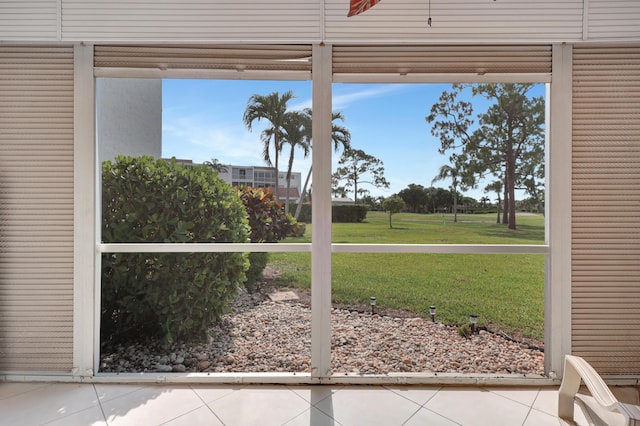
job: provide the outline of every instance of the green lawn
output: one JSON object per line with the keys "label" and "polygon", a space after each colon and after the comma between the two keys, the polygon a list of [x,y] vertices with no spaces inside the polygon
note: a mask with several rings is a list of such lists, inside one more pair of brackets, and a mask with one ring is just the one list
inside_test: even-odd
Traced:
{"label": "green lawn", "polygon": [[[477,313],[481,324],[488,324],[503,331],[539,339],[543,337],[544,275],[544,255],[500,254],[390,254],[368,253],[335,253],[332,262],[332,298],[335,303],[368,305],[370,296],[375,296],[379,306],[409,310],[428,317],[429,305],[437,306],[437,320],[447,323],[463,323],[468,321],[469,314]],[[453,223],[451,215],[398,214],[393,216],[393,229],[388,228],[388,215],[378,212],[369,212],[365,224],[333,224],[333,242],[360,243],[435,243],[540,244],[544,242],[544,218],[540,216],[518,216],[518,230],[512,231],[495,223],[495,215],[458,215],[459,223]],[[272,253],[269,262],[283,271],[278,281],[284,285],[310,287],[310,253]],[[310,241],[311,228],[308,224],[305,236],[294,241]]]}

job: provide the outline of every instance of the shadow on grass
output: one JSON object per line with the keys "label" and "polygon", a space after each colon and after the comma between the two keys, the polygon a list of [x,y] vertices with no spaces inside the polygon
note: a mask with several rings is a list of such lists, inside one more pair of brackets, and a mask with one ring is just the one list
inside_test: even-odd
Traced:
{"label": "shadow on grass", "polygon": [[545,233],[545,229],[538,226],[524,225],[515,225],[517,226],[516,230],[508,230],[506,225],[500,225],[496,224],[495,226],[477,229],[476,231],[478,235],[493,238],[501,238],[509,240],[515,240],[513,239],[521,240],[524,238],[532,240],[532,242],[539,241],[540,245],[544,243]]}

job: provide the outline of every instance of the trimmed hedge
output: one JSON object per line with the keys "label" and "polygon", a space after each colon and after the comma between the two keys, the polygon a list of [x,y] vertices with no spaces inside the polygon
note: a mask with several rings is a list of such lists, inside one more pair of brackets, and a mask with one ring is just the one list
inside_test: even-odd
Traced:
{"label": "trimmed hedge", "polygon": [[[102,255],[102,309],[101,338],[103,343],[124,340],[142,335],[153,337],[162,336],[167,342],[190,337],[203,337],[210,325],[224,313],[245,279],[245,272],[248,267],[247,255],[240,253],[113,253]],[[248,242],[249,228],[244,207],[236,191],[208,167],[179,165],[174,161],[155,160],[150,157],[135,158],[120,156],[114,162],[108,161],[102,165],[103,192],[102,197],[102,238],[105,243],[190,242]]]}
{"label": "trimmed hedge", "polygon": [[363,222],[366,216],[368,210],[366,206],[362,205],[336,205],[332,207],[332,222],[345,223],[358,223]]}
{"label": "trimmed hedge", "polygon": [[[312,212],[312,206],[309,204],[303,204],[298,218],[298,222],[307,223],[311,223]],[[296,203],[292,203],[291,205],[290,203],[290,211],[291,211],[295,212],[297,208],[297,204]]]}
{"label": "trimmed hedge", "polygon": [[[369,206],[359,205],[334,205],[332,208],[332,222],[343,222],[347,223],[352,222],[361,222],[366,219],[366,215],[369,210]],[[309,204],[304,204],[301,209],[300,215],[298,219],[299,222],[312,223],[312,206]],[[296,205],[294,204],[290,206],[290,210],[295,211]]]}

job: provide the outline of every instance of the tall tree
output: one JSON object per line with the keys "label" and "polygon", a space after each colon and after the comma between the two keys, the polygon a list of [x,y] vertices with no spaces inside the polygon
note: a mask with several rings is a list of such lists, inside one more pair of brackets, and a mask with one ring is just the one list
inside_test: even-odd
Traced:
{"label": "tall tree", "polygon": [[[344,121],[344,115],[340,112],[332,112],[332,132],[331,134],[335,152],[338,152],[340,148],[349,149],[351,137],[349,130],[347,128],[336,123],[336,121]],[[309,108],[302,110],[305,117],[306,139],[310,149],[312,146],[312,110]],[[304,184],[294,217],[297,219],[299,217],[303,201],[302,196],[306,191],[312,172],[312,166],[310,166]]]}
{"label": "tall tree", "polygon": [[385,199],[382,203],[382,207],[389,215],[389,228],[392,229],[392,215],[401,211],[405,206],[405,202],[401,197],[397,196],[393,196]]}
{"label": "tall tree", "polygon": [[344,151],[339,161],[339,167],[331,178],[335,184],[345,180],[344,191],[353,191],[354,195],[354,200],[357,204],[358,194],[362,193],[361,185],[368,184],[378,188],[389,188],[390,185],[384,176],[384,171],[383,162],[377,158],[368,154],[361,150],[349,148]]}
{"label": "tall tree", "polygon": [[544,214],[544,202],[545,198],[544,189],[545,163],[544,165],[544,147],[541,145],[523,155],[519,170],[517,174],[516,189],[523,189],[536,201],[538,210]]}
{"label": "tall tree", "polygon": [[447,179],[451,179],[450,189],[453,195],[453,204],[454,222],[457,222],[457,212],[458,188],[460,184],[460,176],[458,168],[455,164],[455,155],[449,159],[454,161],[454,165],[444,165],[440,167],[439,172],[432,180],[432,184],[438,181]]}
{"label": "tall tree", "polygon": [[[278,193],[279,189],[279,156],[282,150],[282,137],[284,133],[284,126],[288,118],[287,104],[294,96],[292,91],[288,91],[280,95],[277,91],[267,95],[261,95],[255,94],[250,97],[243,116],[243,121],[248,130],[252,131],[254,121],[259,121],[264,120],[268,122],[267,127],[261,132],[261,139],[263,146],[263,158],[267,165],[275,168],[275,183],[276,187],[274,191],[277,202],[279,199]],[[274,153],[272,162],[270,151],[272,143]]]}
{"label": "tall tree", "polygon": [[491,191],[496,192],[497,196],[497,218],[496,223],[499,224],[501,223],[500,215],[501,209],[501,194],[503,186],[502,180],[496,180],[490,184],[485,187],[485,192],[489,192]]}
{"label": "tall tree", "polygon": [[408,185],[408,187],[402,190],[398,194],[398,196],[403,199],[406,204],[410,209],[413,213],[417,213],[421,211],[426,206],[428,199],[428,195],[426,189],[421,185],[412,183]]}
{"label": "tall tree", "polygon": [[203,162],[203,165],[209,168],[215,172],[222,173],[226,173],[228,169],[227,168],[226,166],[219,162],[219,160],[215,158],[211,159],[213,160]]}
{"label": "tall tree", "polygon": [[472,103],[458,99],[468,85],[454,85],[451,92],[444,91],[438,102],[432,106],[430,115],[426,117],[427,122],[433,123],[432,134],[440,138],[441,146],[439,151],[458,150],[467,156],[468,161],[463,169],[463,176],[503,173],[505,211],[508,215],[507,222],[510,229],[516,229],[515,187],[517,182],[524,181],[522,174],[531,169],[520,168],[522,160],[532,151],[537,149],[543,144],[544,134],[544,101],[542,97],[530,97],[529,92],[533,84],[482,84],[470,86],[472,95],[482,96],[492,103],[485,112],[479,115],[477,127],[472,117],[473,113]]}
{"label": "tall tree", "polygon": [[[301,148],[306,158],[311,150],[310,142],[307,138],[307,117],[302,112],[294,111],[288,114],[283,126],[284,132],[282,142],[290,145],[290,153],[287,166],[286,181],[285,213],[289,214],[291,179],[296,148]],[[301,191],[298,204],[300,205],[303,193]],[[303,191],[307,190],[304,187]]]}

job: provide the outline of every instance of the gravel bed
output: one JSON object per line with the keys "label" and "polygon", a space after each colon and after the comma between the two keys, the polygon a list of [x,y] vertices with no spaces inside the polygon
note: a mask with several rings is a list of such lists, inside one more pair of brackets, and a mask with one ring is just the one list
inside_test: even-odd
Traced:
{"label": "gravel bed", "polygon": [[[467,339],[459,335],[456,327],[424,319],[365,313],[341,308],[333,308],[331,313],[332,321],[332,373],[382,374],[395,372],[476,373],[544,375],[544,354],[537,348],[527,343],[519,343],[484,330]],[[308,304],[308,294],[297,301],[273,302],[264,293],[250,294],[243,293],[235,302],[232,312],[226,315],[211,329],[209,342],[192,343],[178,342],[169,346],[158,343],[148,342],[117,348],[101,355],[101,372],[310,372],[311,314]]]}

